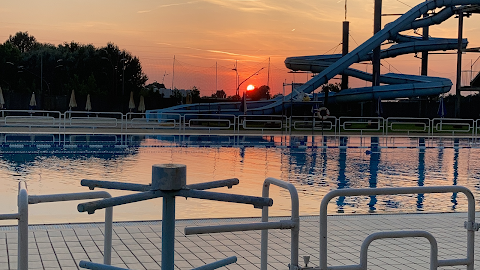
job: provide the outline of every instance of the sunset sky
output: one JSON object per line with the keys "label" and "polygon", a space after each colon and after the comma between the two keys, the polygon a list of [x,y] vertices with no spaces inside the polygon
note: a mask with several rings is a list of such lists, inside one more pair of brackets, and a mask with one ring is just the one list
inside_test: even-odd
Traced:
{"label": "sunset sky", "polygon": [[[229,95],[234,95],[236,86],[234,66],[237,60],[240,83],[263,67],[258,75],[251,78],[241,86],[241,92],[249,84],[260,85],[269,84],[273,94],[282,92],[283,82],[305,82],[309,74],[289,74],[283,63],[286,57],[293,56],[339,53],[341,49],[341,26],[344,19],[344,0],[215,0],[169,1],[139,0],[135,1],[115,0],[95,1],[91,0],[73,1],[48,0],[38,1],[26,0],[14,1],[3,1],[0,10],[0,42],[19,31],[27,31],[42,43],[59,44],[72,41],[84,44],[91,44],[100,47],[112,42],[139,58],[150,81],[164,82],[168,89],[173,86],[183,90],[195,86],[199,88],[202,96],[214,93],[216,89],[223,89]],[[348,0],[347,18],[350,22],[351,33],[350,46],[351,50],[371,36],[373,31],[373,0]],[[455,54],[431,55],[429,75],[446,77],[455,82]],[[383,61],[383,71],[410,74],[419,74],[420,60],[411,54]],[[465,20],[464,36],[469,39],[469,47],[480,47],[480,14]],[[420,0],[383,0],[383,13],[403,13],[418,4]],[[457,38],[457,20],[453,18],[441,25],[430,28],[430,36]],[[463,69],[467,71],[480,54],[471,53],[464,55]],[[359,69],[371,71],[371,65],[356,65]],[[396,16],[383,17],[383,24],[393,20]],[[365,82],[354,81],[351,86],[366,86]],[[480,59],[472,69],[480,70]],[[406,33],[415,35],[412,31]]]}

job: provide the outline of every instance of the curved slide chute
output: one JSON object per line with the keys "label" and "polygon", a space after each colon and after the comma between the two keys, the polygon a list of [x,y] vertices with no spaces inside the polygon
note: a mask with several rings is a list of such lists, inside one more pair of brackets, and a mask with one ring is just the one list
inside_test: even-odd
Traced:
{"label": "curved slide chute", "polygon": [[[386,41],[390,41],[398,43],[381,52],[381,58],[390,58],[400,55],[425,51],[455,50],[458,46],[458,39],[451,39],[433,38],[426,40],[416,37],[401,35],[399,32],[439,24],[454,15],[456,9],[462,6],[476,5],[480,4],[480,0],[428,0],[417,5],[394,21],[385,25],[383,29],[352,51],[344,56],[338,54],[313,56],[290,57],[285,60],[286,67],[295,71],[310,71],[318,74],[285,97],[279,97],[266,101],[247,102],[248,114],[258,115],[279,113],[292,104],[287,101],[300,99],[299,95],[309,94],[337,75],[344,74],[365,80],[370,81],[373,75],[350,68],[351,64],[372,60],[372,50]],[[381,75],[380,82],[387,85],[348,89],[343,90],[337,93],[329,93],[328,100],[333,103],[370,101],[379,98],[386,100],[395,98],[434,95],[448,92],[451,88],[452,82],[446,78],[388,73]],[[207,113],[244,114],[239,110],[240,103],[225,102],[210,104],[193,104],[181,105],[163,109],[146,111],[148,113]],[[440,9],[442,10],[427,17],[422,16],[431,10]],[[462,40],[463,49],[467,47],[467,39]]]}

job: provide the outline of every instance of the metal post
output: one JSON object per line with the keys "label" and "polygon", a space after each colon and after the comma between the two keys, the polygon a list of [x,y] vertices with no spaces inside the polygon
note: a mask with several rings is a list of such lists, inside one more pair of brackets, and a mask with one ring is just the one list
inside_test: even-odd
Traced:
{"label": "metal post", "polygon": [[109,265],[111,265],[111,259],[112,239],[112,233],[113,227],[112,229],[113,217],[113,207],[107,207],[105,213],[105,219],[104,246],[104,264]]}
{"label": "metal post", "polygon": [[[372,86],[379,86],[380,84],[380,46],[379,46],[373,49],[373,57],[372,61],[373,67],[373,71]],[[382,4],[382,0],[375,0],[374,9],[374,34],[375,34],[381,30],[381,20]]]}
{"label": "metal post", "polygon": [[161,265],[163,270],[174,270],[174,253],[175,231],[175,192],[164,192],[163,201],[162,224],[162,258]]}
{"label": "metal post", "polygon": [[456,95],[455,112],[455,116],[456,118],[460,117],[460,108],[461,90],[460,92],[461,84],[461,75],[462,59],[463,41],[462,43],[463,35],[463,10],[460,10],[458,16],[459,20],[458,25],[458,38],[457,59],[457,64],[456,85]]}
{"label": "metal post", "polygon": [[24,181],[19,182],[18,205],[18,211],[19,215],[18,224],[18,250],[17,259],[18,257],[17,268],[19,270],[28,270],[28,198],[27,187]]}
{"label": "metal post", "polygon": [[[422,51],[421,68],[421,75],[426,76],[428,75],[428,55],[429,57],[428,51]],[[427,26],[425,27],[423,27],[422,40],[428,40],[429,38],[429,27]],[[428,13],[425,13],[423,16],[424,18],[427,17],[428,17]]]}
{"label": "metal post", "polygon": [[[261,233],[261,270],[267,270],[268,262],[268,230],[262,230]],[[266,182],[264,182],[262,193],[262,197],[267,198],[269,197],[269,191],[270,183]],[[264,222],[268,222],[268,206],[264,206],[262,210],[262,217],[261,221]]]}
{"label": "metal post", "polygon": [[[343,24],[342,46],[342,56],[348,54],[349,50],[349,21],[344,21]],[[341,89],[348,89],[348,76],[344,74],[342,74],[341,83]]]}

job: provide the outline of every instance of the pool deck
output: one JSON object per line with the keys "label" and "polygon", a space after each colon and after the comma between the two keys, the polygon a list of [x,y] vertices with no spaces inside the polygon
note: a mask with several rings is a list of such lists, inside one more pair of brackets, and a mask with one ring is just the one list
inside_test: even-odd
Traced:
{"label": "pool deck", "polygon": [[[425,230],[434,235],[438,243],[439,259],[466,258],[466,231],[463,226],[467,213],[443,213],[434,214],[333,215],[328,217],[328,262],[329,266],[358,264],[361,243],[369,234],[380,231],[399,230]],[[183,231],[185,227],[240,223],[258,222],[260,218],[236,218],[229,219],[177,220],[176,225],[175,260],[176,269],[190,269],[231,256],[238,256],[238,262],[219,269],[260,269],[260,231],[207,234],[185,236]],[[78,264],[80,260],[84,260],[103,263],[103,223],[86,223],[80,224],[33,225],[29,229],[29,269],[59,269],[66,270],[79,269]],[[161,269],[161,221],[117,222],[113,225],[113,238],[112,265],[119,267],[138,270],[147,269]],[[429,269],[430,246],[427,240],[422,238],[410,238],[406,239],[387,239],[374,241],[370,246],[368,256],[368,269]],[[299,265],[304,267],[303,256],[307,255],[311,256],[309,266],[319,266],[319,216],[303,216],[301,220],[300,232]],[[288,269],[290,253],[290,230],[271,230],[269,234],[268,269]],[[0,226],[0,269],[16,269],[17,261],[17,226]],[[476,255],[474,264],[480,268],[480,256]],[[440,269],[465,269],[465,265],[456,267],[445,267]],[[271,222],[286,218],[270,218]],[[478,239],[474,249],[479,250]]]}

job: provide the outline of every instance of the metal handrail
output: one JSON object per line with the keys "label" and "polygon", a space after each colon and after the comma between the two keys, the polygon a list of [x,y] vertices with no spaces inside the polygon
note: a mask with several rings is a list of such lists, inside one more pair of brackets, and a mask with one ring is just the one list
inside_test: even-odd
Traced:
{"label": "metal handrail", "polygon": [[[324,270],[334,268],[327,266],[327,207],[329,203],[333,198],[341,196],[358,196],[381,195],[417,194],[436,193],[448,193],[452,192],[456,193],[460,192],[466,195],[468,202],[468,218],[464,225],[467,230],[467,259],[461,259],[439,260],[437,265],[442,266],[467,265],[467,270],[474,270],[474,233],[478,230],[479,226],[475,221],[475,201],[473,193],[468,188],[461,186],[432,186],[430,187],[404,187],[400,188],[348,189],[334,190],[325,195],[321,202],[320,209],[320,253],[319,257],[320,261],[320,267],[314,269]],[[358,268],[358,265],[351,266],[337,267],[334,269],[365,269],[363,268]]]}
{"label": "metal handrail", "polygon": [[[28,204],[34,204],[52,202],[69,201],[90,199],[105,198],[111,198],[111,196],[108,192],[104,191],[98,191],[96,192],[87,192],[73,193],[59,194],[37,195],[32,195],[28,197]],[[108,207],[105,212],[104,245],[104,264],[110,265],[111,263],[112,235],[113,219],[113,207]]]}
{"label": "metal handrail", "polygon": [[[18,262],[17,267],[18,270],[28,270],[28,252],[29,236],[28,232],[29,220],[29,213],[28,204],[34,204],[52,202],[66,201],[90,199],[101,198],[109,198],[112,196],[107,192],[103,191],[97,192],[90,192],[43,195],[28,195],[27,185],[24,181],[20,181],[19,186],[17,202],[18,206],[18,213],[10,214],[0,214],[0,220],[7,220],[18,219],[18,253],[17,257]],[[112,234],[113,210],[111,207],[106,209],[105,214],[104,256],[104,264],[111,265]]]}
{"label": "metal handrail", "polygon": [[267,178],[263,183],[262,197],[268,198],[270,184],[272,184],[289,190],[292,202],[292,212],[290,220],[283,220],[276,222],[268,222],[268,207],[266,206],[262,208],[262,222],[258,223],[222,225],[191,227],[186,227],[184,230],[185,235],[211,233],[258,230],[262,230],[261,237],[261,270],[267,270],[268,242],[268,229],[291,229],[291,261],[289,265],[289,270],[295,270],[299,269],[298,263],[299,231],[300,224],[299,217],[299,203],[297,190],[293,184],[273,178]]}
{"label": "metal handrail", "polygon": [[[286,189],[290,192],[291,200],[291,222],[293,226],[291,229],[291,262],[289,268],[290,270],[294,270],[298,269],[299,239],[299,231],[300,227],[299,214],[299,200],[297,191],[294,185],[290,183],[273,178],[267,178],[264,182],[263,186],[262,195],[264,197],[269,197],[269,188],[271,184],[275,185],[282,188]],[[268,248],[268,230],[264,229],[261,233],[261,270],[267,270]],[[263,207],[262,212],[262,222],[268,222],[268,207]]]}

